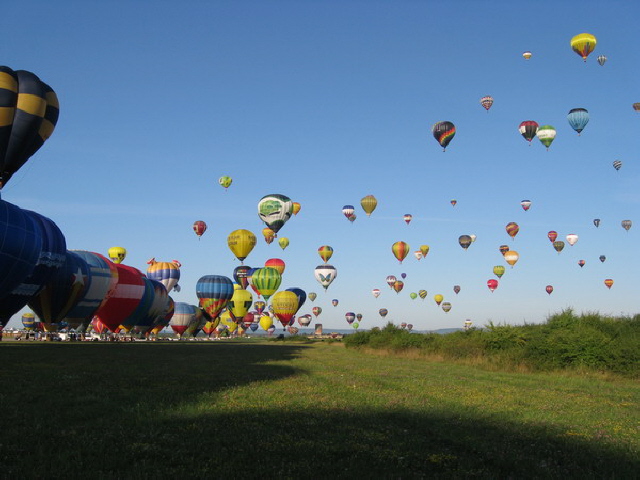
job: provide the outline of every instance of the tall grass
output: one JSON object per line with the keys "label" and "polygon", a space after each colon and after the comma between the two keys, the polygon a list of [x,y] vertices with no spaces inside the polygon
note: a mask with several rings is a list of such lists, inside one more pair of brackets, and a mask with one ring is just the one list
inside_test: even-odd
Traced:
{"label": "tall grass", "polygon": [[592,313],[575,314],[570,308],[549,317],[545,324],[527,324],[519,326],[489,324],[483,329],[472,329],[443,335],[435,334],[415,334],[399,328],[390,323],[383,328],[360,332],[347,336],[344,341],[347,346],[389,351],[418,352],[423,355],[466,362],[483,363],[489,366],[514,370],[548,371],[561,370],[573,370],[611,373],[636,378],[640,377],[640,316],[615,318]]}

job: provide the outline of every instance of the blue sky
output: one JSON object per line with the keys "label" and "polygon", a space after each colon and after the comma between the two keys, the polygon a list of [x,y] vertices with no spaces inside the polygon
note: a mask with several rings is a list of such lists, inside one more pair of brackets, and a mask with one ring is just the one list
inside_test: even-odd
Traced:
{"label": "blue sky", "polygon": [[[640,116],[630,106],[640,99],[637,78],[636,19],[640,10],[633,2],[488,2],[376,1],[57,2],[25,1],[3,6],[1,64],[32,71],[56,90],[60,100],[60,120],[52,137],[1,192],[3,199],[52,218],[66,235],[68,247],[105,253],[113,245],[128,249],[126,263],[146,272],[148,259],[182,262],[181,292],[171,294],[175,301],[196,303],[195,283],[206,274],[231,275],[238,262],[226,245],[228,233],[243,227],[256,233],[259,243],[244,263],[257,268],[271,257],[287,262],[282,285],[319,293],[299,311],[301,315],[320,305],[324,312],[315,320],[330,328],[345,328],[344,312],[363,313],[362,329],[402,320],[421,330],[461,326],[467,317],[476,324],[538,322],[563,308],[617,315],[638,313],[637,225],[624,232],[619,222],[636,219],[640,198],[637,189]],[[257,202],[269,193],[282,193],[303,207],[279,232],[291,241],[286,251],[262,241]],[[325,293],[313,277],[319,245],[332,245],[338,277]],[[530,147],[516,130],[523,119],[555,126],[558,135],[548,151],[535,138]],[[503,276],[493,294],[485,286],[494,265],[505,264],[497,247],[506,243],[521,254],[519,262]],[[571,37],[585,31],[597,36],[598,44],[586,63],[568,47]],[[442,120],[454,121],[458,132],[445,153],[431,135],[431,125]],[[411,255],[400,265],[390,251],[398,239],[409,243],[412,251],[427,243],[430,254],[419,262]],[[546,236],[549,230],[580,235],[578,243],[557,255]],[[570,108],[588,108],[591,120],[579,137],[565,119]],[[407,273],[404,290],[398,295],[387,287],[385,277]],[[358,204],[368,193],[378,198],[378,208],[368,219]],[[208,231],[199,241],[190,227],[196,219],[208,222]],[[476,234],[477,241],[465,252],[457,243],[461,234]],[[352,225],[340,212],[344,204],[355,205],[358,218]],[[445,314],[432,299],[439,292],[453,308]],[[504,230],[510,220],[521,225],[515,241]],[[478,103],[484,94],[496,101],[488,113]],[[224,174],[234,178],[227,192],[216,181]],[[411,300],[408,293],[428,290],[426,300]],[[533,201],[529,212],[519,207],[522,199]],[[602,284],[605,278],[616,280],[611,291]],[[624,162],[620,172],[611,167],[616,158]],[[603,67],[595,59],[601,53],[609,58]],[[390,310],[384,321],[377,312],[381,307]],[[403,222],[405,213],[414,215],[410,226]],[[527,49],[534,54],[527,62],[521,55]],[[371,289],[379,288],[383,293],[374,300]],[[544,292],[547,284],[555,286],[552,296]],[[602,219],[600,228],[593,227],[593,217]],[[8,326],[19,326],[19,313]]]}

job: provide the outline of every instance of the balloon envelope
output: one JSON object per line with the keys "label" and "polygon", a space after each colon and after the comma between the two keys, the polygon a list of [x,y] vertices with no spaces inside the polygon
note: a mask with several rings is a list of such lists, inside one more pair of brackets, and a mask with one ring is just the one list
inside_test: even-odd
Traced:
{"label": "balloon envelope", "polygon": [[264,221],[267,226],[277,234],[277,233],[290,218],[293,213],[293,203],[289,197],[281,194],[271,194],[263,197],[258,204],[258,214],[262,221]]}

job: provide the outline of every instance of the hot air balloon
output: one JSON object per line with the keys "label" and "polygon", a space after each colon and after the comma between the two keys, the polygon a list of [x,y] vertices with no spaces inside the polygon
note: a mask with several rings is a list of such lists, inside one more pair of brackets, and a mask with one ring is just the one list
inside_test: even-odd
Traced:
{"label": "hot air balloon", "polygon": [[225,191],[232,183],[232,178],[228,176],[221,176],[218,181],[221,186],[225,188]]}
{"label": "hot air balloon", "polygon": [[255,270],[251,278],[251,283],[257,291],[264,299],[266,302],[278,289],[282,280],[280,273],[274,267],[266,267],[262,268],[259,268]]}
{"label": "hot air balloon", "polygon": [[285,290],[288,291],[292,292],[297,295],[298,301],[298,308],[295,313],[297,314],[297,313],[301,307],[305,304],[307,297],[307,295],[305,291],[297,287],[292,287]]}
{"label": "hot air balloon", "polygon": [[59,116],[59,105],[57,97],[54,91],[34,74],[24,70],[13,70],[5,66],[0,66],[0,90],[2,94],[1,104],[3,113],[2,122],[2,135],[0,135],[0,190],[5,186],[14,173],[20,169],[32,155],[36,153],[53,132]]}
{"label": "hot air balloon", "polygon": [[267,267],[275,268],[281,276],[282,276],[285,270],[286,266],[285,262],[283,260],[276,258],[273,258],[266,260],[264,266]]}
{"label": "hot air balloon", "polygon": [[339,300],[337,299],[332,299],[331,304],[335,307],[339,304]]}
{"label": "hot air balloon", "polygon": [[606,257],[605,255],[601,255],[599,258],[602,263],[604,263],[605,259],[606,261]]}
{"label": "hot air balloon", "polygon": [[637,102],[632,104],[632,108],[636,111],[640,111],[640,103]]}
{"label": "hot air balloon", "polygon": [[476,240],[477,236],[475,234],[471,234],[469,235],[470,237],[473,244]]}
{"label": "hot air balloon", "polygon": [[342,211],[343,214],[348,220],[350,216],[354,214],[354,206],[352,205],[344,205]]}
{"label": "hot air balloon", "polygon": [[494,101],[493,97],[489,96],[485,96],[480,99],[480,103],[485,109],[488,112],[491,107],[492,106]]}
{"label": "hot air balloon", "polygon": [[392,288],[397,279],[394,275],[390,275],[386,277],[386,283]]}
{"label": "hot air balloon", "polygon": [[289,197],[279,194],[271,194],[263,197],[258,204],[258,214],[261,220],[265,222],[266,226],[272,230],[277,234],[278,232],[290,218],[293,212],[293,203]]}
{"label": "hot air balloon", "polygon": [[586,263],[585,260],[582,259],[578,261],[578,265],[581,267],[583,267],[585,264]]}
{"label": "hot air balloon", "polygon": [[412,219],[412,215],[410,214],[405,214],[403,217],[404,220],[407,225],[409,225]]}
{"label": "hot air balloon", "polygon": [[622,163],[620,160],[616,160],[613,162],[613,166],[618,172],[621,169]]}
{"label": "hot air balloon", "polygon": [[558,235],[556,231],[550,230],[547,235],[549,240],[553,243],[554,242],[555,242]]}
{"label": "hot air balloon", "polygon": [[244,229],[239,229],[230,233],[227,239],[227,244],[229,248],[241,262],[246,258],[253,249],[257,242],[257,238],[251,231]]}
{"label": "hot air balloon", "polygon": [[170,322],[171,329],[181,338],[189,326],[196,321],[196,310],[195,306],[182,302],[176,302],[174,308],[174,314]]}
{"label": "hot air balloon", "polygon": [[456,295],[461,291],[461,289],[460,285],[454,285],[453,290]]}
{"label": "hot air balloon", "polygon": [[443,302],[441,306],[441,307],[445,313],[448,313],[451,309],[452,308],[451,303],[447,302]]}
{"label": "hot air balloon", "polygon": [[374,289],[372,290],[372,294],[375,298],[379,298],[378,297],[380,294],[381,293],[379,289]]}
{"label": "hot air balloon", "polygon": [[253,305],[258,315],[262,315],[263,312],[266,307],[266,302],[261,300],[259,300],[254,302],[254,305]]}
{"label": "hot air balloon", "polygon": [[207,275],[200,278],[196,285],[196,294],[199,299],[200,307],[214,320],[227,305],[231,299],[234,293],[233,282],[227,277],[219,275]]}
{"label": "hot air balloon", "polygon": [[528,211],[529,210],[532,203],[530,200],[522,200],[520,203],[524,211]]}
{"label": "hot air balloon", "polygon": [[421,289],[423,290],[419,290],[418,295],[420,298],[424,300],[428,294],[427,290]]}
{"label": "hot air balloon", "polygon": [[454,207],[456,206],[457,202],[457,200],[456,199],[452,199],[451,201],[450,199],[450,204]]}
{"label": "hot air balloon", "polygon": [[286,237],[281,237],[278,241],[278,243],[282,250],[285,250],[288,246],[290,243],[288,238]]}
{"label": "hot air balloon", "polygon": [[440,306],[444,298],[443,295],[439,294],[435,294],[437,295],[434,295],[434,300],[438,306]]}
{"label": "hot air balloon", "polygon": [[552,291],[553,293],[554,287],[551,285],[547,285],[545,288],[546,292],[550,295],[551,295]]}
{"label": "hot air balloon", "polygon": [[203,221],[201,220],[197,220],[199,221],[195,221],[193,225],[193,229],[196,235],[200,238],[205,232],[207,228],[207,224]]}
{"label": "hot air balloon", "polygon": [[242,287],[240,288],[246,289],[249,283],[248,276],[251,267],[244,265],[240,265],[235,268],[233,272],[233,277],[236,283]]}
{"label": "hot air balloon", "polygon": [[461,235],[459,238],[459,243],[461,247],[465,250],[467,250],[470,245],[471,245],[472,241],[471,237],[468,235]]}
{"label": "hot air balloon", "polygon": [[593,51],[595,47],[597,42],[596,37],[591,34],[587,33],[582,33],[573,37],[570,42],[570,45],[573,51],[582,57],[586,63],[587,56]]}
{"label": "hot air balloon", "polygon": [[323,287],[326,290],[336,277],[337,275],[337,269],[331,265],[325,264],[316,267],[314,271],[314,275],[316,279]]}
{"label": "hot air balloon", "polygon": [[315,292],[311,292],[308,294],[308,298],[313,302],[317,298],[317,294]]}
{"label": "hot air balloon", "polygon": [[147,262],[149,266],[147,270],[147,277],[153,280],[160,282],[166,288],[167,292],[171,292],[175,288],[178,292],[179,290],[178,282],[180,278],[180,271],[181,263],[175,259],[171,262],[157,262],[154,257]]}
{"label": "hot air balloon", "polygon": [[520,124],[518,129],[521,135],[530,143],[535,136],[539,128],[538,123],[534,121],[528,120],[529,121],[524,121]]}
{"label": "hot air balloon", "polygon": [[354,312],[348,312],[345,314],[345,318],[348,324],[350,325],[354,322],[356,317]]}
{"label": "hot air balloon", "polygon": [[293,292],[286,290],[277,292],[273,296],[271,303],[273,307],[275,316],[279,319],[283,327],[286,327],[290,322],[293,316],[298,310],[298,296]]}
{"label": "hot air balloon", "polygon": [[505,251],[504,257],[506,262],[512,267],[516,264],[519,259],[519,255],[517,251],[510,250],[506,252]]}
{"label": "hot air balloon", "polygon": [[564,249],[565,243],[562,241],[554,241],[553,244],[554,249],[559,253]]}
{"label": "hot air balloon", "polygon": [[614,283],[615,282],[611,279],[605,279],[604,282],[608,289],[612,289],[611,288]]}
{"label": "hot air balloon", "polygon": [[305,314],[307,315],[303,315],[297,318],[298,322],[302,327],[306,327],[310,324],[312,319],[311,315]]}
{"label": "hot air balloon", "polygon": [[517,223],[515,222],[509,222],[506,226],[505,228],[508,235],[512,237],[513,240],[517,234],[519,231],[519,227]]}
{"label": "hot air balloon", "polygon": [[551,144],[556,136],[556,131],[554,127],[550,125],[543,125],[538,128],[536,135],[540,141],[548,150]]}
{"label": "hot air balloon", "polygon": [[597,57],[597,60],[600,66],[604,66],[607,60],[607,58],[605,55],[601,55]]}
{"label": "hot air balloon", "polygon": [[404,286],[404,282],[400,280],[396,280],[393,285],[392,287],[395,292],[398,293],[402,290]]}
{"label": "hot air balloon", "polygon": [[361,199],[361,206],[367,215],[368,216],[370,216],[372,212],[376,209],[377,205],[377,199],[372,195],[367,195]]}
{"label": "hot air balloon", "polygon": [[232,319],[237,323],[241,322],[251,306],[253,302],[253,297],[249,291],[242,289],[235,289],[226,307],[230,314]]}
{"label": "hot air balloon", "polygon": [[115,264],[117,271],[117,283],[113,293],[106,302],[102,304],[96,312],[94,318],[102,322],[110,331],[115,332],[125,319],[129,317],[138,306],[146,291],[145,278],[143,274],[138,270],[132,267],[120,264]]}
{"label": "hot air balloon", "polygon": [[581,132],[585,127],[589,121],[589,115],[587,110],[583,108],[575,108],[570,110],[567,119],[571,127],[580,135]]}
{"label": "hot air balloon", "polygon": [[383,308],[379,310],[379,312],[380,316],[384,318],[388,314],[388,310],[385,308]]}
{"label": "hot air balloon", "polygon": [[275,232],[268,227],[266,227],[262,229],[262,233],[265,241],[267,244],[271,244],[276,236]]}
{"label": "hot air balloon", "polygon": [[601,219],[597,218],[593,220],[593,224],[594,224],[596,228],[598,228],[600,224],[600,220]]}
{"label": "hot air balloon", "polygon": [[268,331],[271,326],[272,328],[273,324],[273,319],[268,315],[262,315],[260,318],[259,323],[260,327],[264,329],[262,330]]}
{"label": "hot air balloon", "polygon": [[578,240],[578,235],[574,234],[569,234],[566,236],[567,244],[568,242],[570,246],[573,246]]}
{"label": "hot air balloon", "polygon": [[410,247],[407,243],[402,241],[398,241],[393,244],[391,249],[393,254],[400,264],[406,257],[410,251]]}
{"label": "hot air balloon", "polygon": [[119,264],[125,259],[127,252],[127,250],[123,247],[112,247],[108,249],[108,255],[112,262]]}
{"label": "hot air balloon", "polygon": [[35,316],[32,312],[27,312],[22,315],[21,320],[24,328],[28,331],[33,331],[36,327],[36,321]]}
{"label": "hot air balloon", "polygon": [[417,293],[413,292],[412,291],[409,295],[412,300],[413,300],[418,297]]}
{"label": "hot air balloon", "polygon": [[421,251],[420,250],[416,250],[415,252],[414,250],[414,256],[418,261],[422,259],[423,257],[423,255]]}
{"label": "hot air balloon", "polygon": [[627,231],[629,231],[632,226],[632,221],[630,220],[624,220],[621,222],[621,226]]}
{"label": "hot air balloon", "polygon": [[428,245],[421,245],[420,248],[421,253],[422,251],[423,257],[426,257],[429,252],[430,248]]}
{"label": "hot air balloon", "polygon": [[293,215],[295,216],[297,215],[301,208],[301,204],[298,202],[293,202]]}
{"label": "hot air balloon", "polygon": [[322,308],[317,306],[312,308],[312,312],[315,317],[318,317],[322,312]]}
{"label": "hot air balloon", "polygon": [[348,218],[348,219],[352,224],[356,219],[357,217],[355,213],[351,214]]}
{"label": "hot air balloon", "polygon": [[406,273],[401,273],[401,277],[403,280],[406,279],[407,275]]}
{"label": "hot air balloon", "polygon": [[526,51],[521,55],[523,56],[525,60],[529,60],[532,56],[532,53],[530,51]]}
{"label": "hot air balloon", "polygon": [[443,148],[443,151],[446,151],[446,148],[451,141],[455,135],[456,129],[453,123],[449,121],[441,121],[436,123],[432,127],[432,133],[434,137]]}
{"label": "hot air balloon", "polygon": [[507,245],[500,245],[499,248],[500,253],[504,256],[505,253],[510,250],[510,247]]}
{"label": "hot air balloon", "polygon": [[505,272],[506,268],[502,265],[497,265],[493,267],[493,273],[499,278],[501,278]]}
{"label": "hot air balloon", "polygon": [[491,279],[487,280],[487,286],[491,292],[495,291],[495,289],[497,289],[499,284],[498,280],[494,279]]}
{"label": "hot air balloon", "polygon": [[318,253],[323,261],[327,263],[330,258],[332,257],[333,253],[333,248],[327,245],[322,246],[318,248]]}

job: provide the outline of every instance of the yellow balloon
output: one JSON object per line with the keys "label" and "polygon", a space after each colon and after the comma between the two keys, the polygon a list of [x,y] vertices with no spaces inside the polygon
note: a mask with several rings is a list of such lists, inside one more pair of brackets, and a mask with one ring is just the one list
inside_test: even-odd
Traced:
{"label": "yellow balloon", "polygon": [[517,251],[514,251],[510,250],[504,253],[505,262],[506,261],[511,267],[519,260],[519,255]]}
{"label": "yellow balloon", "polygon": [[370,216],[372,212],[376,209],[377,205],[377,199],[372,195],[368,195],[361,199],[361,205],[367,216]]}
{"label": "yellow balloon", "polygon": [[230,249],[241,262],[246,258],[255,246],[257,242],[256,236],[250,231],[243,229],[233,231],[229,234],[227,242]]}
{"label": "yellow balloon", "polygon": [[278,241],[279,246],[284,250],[289,244],[290,243],[288,238],[286,237],[281,237]]}
{"label": "yellow balloon", "polygon": [[125,248],[123,247],[111,247],[108,251],[108,255],[112,262],[119,264],[125,259],[127,252]]}
{"label": "yellow balloon", "polygon": [[282,323],[283,327],[289,324],[290,321],[293,316],[297,312],[299,303],[298,301],[298,297],[293,291],[279,291],[274,294],[271,300],[271,304],[273,308],[274,313]]}
{"label": "yellow balloon", "polygon": [[234,291],[231,299],[227,305],[227,308],[235,319],[241,320],[248,311],[251,306],[253,302],[252,294],[248,291],[240,288]]}
{"label": "yellow balloon", "polygon": [[582,33],[575,36],[571,39],[570,43],[572,50],[582,57],[585,62],[586,62],[587,57],[595,48],[597,42],[596,37],[588,33]]}
{"label": "yellow balloon", "polygon": [[227,310],[226,310],[220,314],[219,319],[219,323],[226,326],[228,329],[229,333],[233,333],[236,329],[237,325],[234,320],[233,320],[229,311]]}
{"label": "yellow balloon", "polygon": [[438,306],[439,305],[440,305],[444,298],[443,295],[439,294],[436,294],[434,297],[434,299]]}
{"label": "yellow balloon", "polygon": [[422,252],[423,257],[426,257],[430,249],[431,248],[427,245],[421,245],[420,248],[421,254]]}
{"label": "yellow balloon", "polygon": [[293,214],[296,215],[300,211],[301,207],[300,203],[296,202],[293,202]]}
{"label": "yellow balloon", "polygon": [[260,318],[259,323],[261,328],[266,331],[273,325],[273,319],[268,315],[262,315]]}

